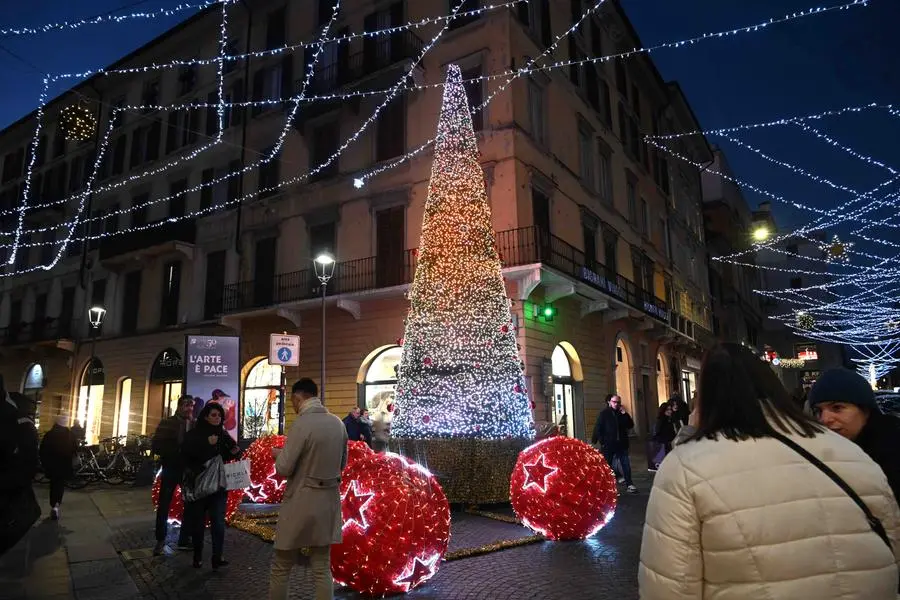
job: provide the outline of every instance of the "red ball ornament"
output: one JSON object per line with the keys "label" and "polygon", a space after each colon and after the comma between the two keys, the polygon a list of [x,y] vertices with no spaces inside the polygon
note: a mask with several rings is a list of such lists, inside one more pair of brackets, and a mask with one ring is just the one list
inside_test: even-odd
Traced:
{"label": "red ball ornament", "polygon": [[431,357],[426,356],[425,358],[424,356],[423,363],[424,365],[429,366],[431,365],[433,361],[432,361]]}
{"label": "red ball ornament", "polygon": [[348,440],[348,451],[347,466],[345,469],[350,467],[352,463],[370,454],[373,454],[373,451],[364,441]]}
{"label": "red ball ornament", "polygon": [[268,435],[259,438],[250,444],[243,458],[250,460],[250,472],[251,486],[246,489],[245,493],[251,501],[256,503],[273,504],[281,503],[283,497],[286,480],[275,473],[275,463],[272,453],[272,448],[283,448],[287,437],[283,435]]}
{"label": "red ball ornament", "polygon": [[[183,519],[184,509],[184,502],[182,496],[181,486],[177,485],[175,488],[169,510],[168,521],[171,524],[175,524],[180,525]],[[243,500],[244,490],[230,490],[228,494],[226,502],[226,522],[229,522],[237,510]],[[161,470],[156,475],[151,491],[151,498],[154,508],[157,509],[159,504],[159,497],[161,485]],[[205,524],[209,525],[208,517]]]}
{"label": "red ball ornament", "polygon": [[430,423],[431,419],[432,418],[428,415],[424,415],[422,418],[422,422],[426,424]]}
{"label": "red ball ornament", "polygon": [[537,442],[520,453],[511,477],[510,494],[513,509],[526,526],[552,540],[575,540],[594,536],[613,516],[617,501],[616,478],[600,452],[582,441],[561,436],[555,436]]}
{"label": "red ball ornament", "polygon": [[450,511],[448,501],[436,479],[426,469],[406,458],[392,453],[372,453],[350,464],[342,475],[341,491],[343,524],[341,544],[332,546],[331,557],[332,575],[336,581],[362,594],[378,596],[407,592],[432,578],[448,548],[450,531]]}
{"label": "red ball ornament", "polygon": [[514,389],[515,392],[518,393],[522,393],[522,388],[520,384],[515,384]]}
{"label": "red ball ornament", "polygon": [[509,326],[505,324],[501,327],[502,334],[503,333],[508,333],[509,329]]}

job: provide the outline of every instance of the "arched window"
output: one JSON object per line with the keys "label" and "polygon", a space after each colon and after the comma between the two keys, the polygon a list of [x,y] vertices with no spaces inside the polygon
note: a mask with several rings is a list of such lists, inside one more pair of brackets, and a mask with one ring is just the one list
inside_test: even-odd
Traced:
{"label": "arched window", "polygon": [[177,410],[178,401],[182,394],[183,384],[183,360],[179,352],[172,348],[167,348],[158,354],[151,366],[149,381],[151,406],[158,401],[160,408],[160,420],[174,415]]}
{"label": "arched window", "polygon": [[132,378],[125,378],[119,383],[118,400],[117,419],[115,435],[120,437],[128,435],[129,424],[130,420],[130,409],[132,386]]}
{"label": "arched window", "polygon": [[99,359],[95,358],[85,366],[81,374],[76,417],[76,422],[84,429],[86,443],[95,445],[99,440],[105,382],[105,371],[102,363]]}
{"label": "arched window", "polygon": [[553,402],[551,410],[553,422],[564,429],[565,436],[577,437],[576,424],[582,420],[578,407],[582,404],[577,397],[581,390],[576,384],[580,378],[580,366],[577,380],[573,375],[573,368],[572,361],[577,359],[577,354],[572,346],[565,341],[555,347],[551,355],[551,366],[553,382]]}
{"label": "arched window", "polygon": [[31,405],[34,409],[34,413],[32,417],[35,423],[36,428],[40,431],[41,398],[41,394],[45,384],[45,380],[44,371],[42,365],[38,363],[33,363],[26,372],[22,387],[22,393],[31,400]]}
{"label": "arched window", "polygon": [[393,402],[398,375],[398,371],[403,349],[399,346],[389,346],[378,350],[374,357],[370,355],[363,364],[365,374],[360,384],[360,406],[372,410]]}
{"label": "arched window", "polygon": [[269,434],[278,434],[280,429],[279,395],[281,382],[281,367],[270,365],[266,358],[258,358],[247,374],[244,385],[242,418],[240,435],[242,439],[254,439]]}

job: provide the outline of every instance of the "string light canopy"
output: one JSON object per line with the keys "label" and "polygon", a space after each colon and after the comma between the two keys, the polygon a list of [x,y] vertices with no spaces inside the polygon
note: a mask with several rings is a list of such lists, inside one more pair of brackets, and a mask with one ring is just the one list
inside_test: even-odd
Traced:
{"label": "string light canopy", "polygon": [[458,65],[450,65],[444,90],[433,163],[425,206],[416,273],[409,293],[410,309],[406,324],[396,397],[399,413],[392,422],[392,435],[401,438],[473,438],[486,439],[529,438],[533,436],[533,421],[517,350],[516,332],[502,274],[472,120]]}
{"label": "string light canopy", "polygon": [[97,126],[96,118],[93,112],[84,102],[78,102],[67,106],[61,110],[59,117],[59,126],[65,137],[71,141],[81,142],[89,140],[93,138],[95,134]]}
{"label": "string light canopy", "polygon": [[[386,90],[364,91],[318,96],[299,95],[288,98],[232,103],[225,102],[222,93],[223,80],[222,73],[224,62],[231,60],[238,60],[251,56],[265,56],[312,46],[319,47],[319,42],[304,42],[291,46],[233,56],[226,55],[225,6],[234,2],[221,2],[223,11],[219,56],[207,59],[179,60],[168,63],[109,70],[99,70],[58,75],[50,78],[47,83],[70,77],[80,78],[99,73],[137,73],[149,70],[207,64],[217,64],[219,72],[218,82],[219,98],[217,104],[191,103],[166,106],[125,106],[121,110],[187,110],[214,106],[217,110],[220,125],[213,143],[203,146],[177,160],[168,161],[160,167],[104,186],[94,186],[93,193],[102,193],[162,172],[190,160],[222,140],[224,113],[227,108],[268,105],[287,102],[309,102],[321,99],[330,100],[364,94],[390,94],[396,87]],[[856,0],[843,4],[812,8],[761,21],[752,25],[703,34],[686,39],[664,43],[623,53],[588,58],[581,61],[558,61],[548,65],[536,66],[537,58],[521,69],[488,74],[470,81],[507,77],[508,81],[476,110],[483,108],[493,96],[505,90],[511,80],[538,70],[560,68],[584,62],[598,62],[627,57],[664,48],[677,48],[708,40],[765,30],[769,26],[809,16],[866,5],[864,0]],[[413,21],[403,25],[362,33],[327,38],[328,44],[348,41],[357,37],[371,37],[393,33],[404,29],[442,22],[448,25],[453,18],[476,15],[488,11],[511,6],[525,0],[515,0],[507,3],[486,5],[476,9]],[[234,177],[277,158],[281,145],[279,138],[272,152],[257,164],[251,164],[240,171],[228,173],[212,182],[205,182],[191,191],[220,183],[222,179]],[[333,157],[313,170],[274,185],[274,189],[299,182],[316,173],[333,161]],[[578,26],[584,18],[599,7],[601,1],[588,10],[567,32],[557,38],[550,49],[541,56],[546,55]],[[142,205],[132,206],[116,212],[122,214],[153,204],[166,201],[171,198],[159,198]],[[418,85],[409,85],[408,80],[398,89],[403,90],[442,86],[442,83]],[[270,188],[212,208],[216,210],[256,196]],[[42,208],[79,199],[75,197],[47,203],[33,205],[32,208]],[[100,232],[99,237],[127,233],[135,229],[125,228],[115,232]],[[354,179],[354,185],[361,187],[367,178],[376,172]],[[17,229],[14,244],[2,244],[7,247],[18,247],[21,233]],[[84,223],[114,216],[105,215],[79,220]],[[411,158],[425,148],[427,143],[400,160]],[[186,218],[200,216],[209,211],[189,213]],[[20,246],[29,247],[41,245],[45,242],[32,242]],[[30,270],[53,267],[55,260],[52,265],[39,265]],[[200,8],[221,3],[213,2],[195,6]],[[182,10],[195,5],[181,5],[174,10]],[[29,232],[39,233],[50,228],[38,228]],[[356,141],[360,135],[353,135],[347,142]],[[283,131],[289,131],[291,127],[287,124]],[[64,227],[71,224],[65,223],[56,227]],[[82,237],[70,241],[83,241]],[[135,13],[143,18],[148,15]],[[144,227],[153,227],[159,224],[152,224]],[[366,129],[367,122],[359,133]],[[291,111],[290,122],[295,111]]]}

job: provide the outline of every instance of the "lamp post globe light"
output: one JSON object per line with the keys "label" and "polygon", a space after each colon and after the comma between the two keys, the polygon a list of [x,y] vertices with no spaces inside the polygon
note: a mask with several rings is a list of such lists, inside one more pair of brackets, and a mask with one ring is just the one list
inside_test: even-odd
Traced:
{"label": "lamp post globe light", "polygon": [[[95,359],[96,341],[97,335],[107,312],[103,306],[97,305],[93,305],[88,311],[88,317],[91,328],[91,351],[88,369],[88,382],[87,397],[85,400],[85,409],[84,418],[87,422],[89,411],[89,407],[92,400],[92,392],[95,373]],[[80,424],[84,429],[86,437],[88,433],[88,425],[86,421]]]}
{"label": "lamp post globe light", "polygon": [[336,264],[334,257],[330,253],[322,252],[314,260],[314,266],[316,275],[320,283],[321,293],[321,361],[320,384],[320,397],[324,403],[325,393],[325,379],[326,369],[325,365],[326,357],[326,304],[325,304],[327,284],[333,276]]}

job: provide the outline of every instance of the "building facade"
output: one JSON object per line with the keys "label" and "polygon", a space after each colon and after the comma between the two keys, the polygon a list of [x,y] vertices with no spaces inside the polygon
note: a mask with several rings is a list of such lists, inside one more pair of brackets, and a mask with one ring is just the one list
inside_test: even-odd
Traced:
{"label": "building facade", "polygon": [[[760,334],[763,328],[764,317],[759,296],[753,291],[761,289],[760,271],[757,267],[738,264],[725,260],[715,260],[716,257],[727,257],[750,248],[753,238],[753,216],[739,187],[733,180],[734,175],[723,152],[717,147],[714,151],[715,160],[711,169],[704,171],[702,175],[703,195],[703,209],[707,248],[711,256],[709,275],[713,314],[713,332],[720,341],[744,344],[761,354]],[[753,265],[756,257],[751,254],[740,257],[740,262]]]}
{"label": "building facade", "polygon": [[[377,411],[391,403],[408,304],[404,294],[415,273],[417,248],[431,164],[428,150],[359,184],[359,174],[389,163],[434,137],[446,64],[460,64],[472,107],[478,107],[507,81],[492,75],[527,64],[570,27],[588,4],[531,0],[514,8],[495,9],[455,20],[418,66],[414,61],[439,28],[437,24],[325,45],[317,63],[310,48],[225,63],[223,88],[229,101],[274,100],[271,105],[216,110],[217,65],[124,74],[89,81],[77,91],[102,107],[99,130],[117,116],[98,178],[104,183],[92,197],[93,231],[109,234],[88,245],[85,262],[74,248],[53,269],[4,278],[0,326],[7,328],[1,369],[7,381],[28,381],[35,364],[43,371],[41,422],[62,410],[89,421],[95,438],[120,433],[151,433],[180,391],[178,372],[186,332],[240,335],[243,366],[242,412],[278,387],[280,374],[267,366],[269,334],[287,332],[301,336],[301,366],[287,369],[287,379],[320,373],[322,301],[311,259],[326,250],[337,258],[334,276],[325,289],[326,363],[325,401],[338,414],[358,405]],[[643,435],[653,426],[658,404],[677,390],[689,397],[695,388],[700,352],[712,339],[699,172],[685,163],[675,164],[643,143],[643,135],[699,128],[678,85],[664,82],[650,60],[642,56],[623,61],[584,62],[521,76],[474,115],[488,193],[536,421],[563,423],[568,434],[588,438],[607,393],[619,393]],[[248,2],[253,14],[250,50],[274,49],[316,38],[316,28],[328,20],[332,2],[288,3],[273,1]],[[609,2],[553,51],[555,61],[613,54],[641,45],[618,3]],[[216,56],[221,13],[210,9],[116,64],[116,69],[168,61],[185,55]],[[374,2],[348,1],[334,28],[339,35],[378,30],[450,12],[447,1]],[[34,129],[33,116],[7,129],[0,141],[13,166],[1,192],[21,184],[24,168],[15,161]],[[229,55],[247,52],[246,11],[234,4],[227,17]],[[34,172],[48,183],[65,177],[51,174],[91,150],[68,145]],[[371,120],[384,96],[355,93],[389,88],[408,70],[414,83]],[[700,137],[682,142],[678,151],[705,165],[713,160],[712,150]],[[71,219],[77,193],[64,211],[27,213],[41,227]],[[91,304],[103,304],[108,314],[94,341],[83,317]],[[290,103],[276,101],[296,93],[310,64],[314,74],[293,119]],[[41,264],[48,246],[36,246],[20,266]],[[48,122],[72,99],[64,96],[46,107]],[[194,101],[214,105],[190,110],[153,108]],[[264,162],[280,137],[285,141],[275,160]],[[218,121],[221,116],[226,125],[218,144]],[[242,177],[226,176],[247,165]]]}

